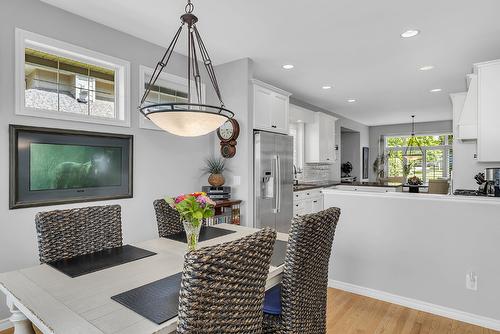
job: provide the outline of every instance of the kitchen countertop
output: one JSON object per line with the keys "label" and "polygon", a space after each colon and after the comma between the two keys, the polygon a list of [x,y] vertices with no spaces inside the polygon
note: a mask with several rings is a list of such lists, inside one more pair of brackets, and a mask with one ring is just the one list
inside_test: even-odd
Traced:
{"label": "kitchen countertop", "polygon": [[356,182],[352,183],[342,183],[338,185],[347,186],[354,186],[379,187],[383,187],[398,188],[403,186],[403,184],[401,183],[395,183],[389,182],[385,183],[375,182]]}
{"label": "kitchen countertop", "polygon": [[300,183],[297,185],[293,186],[293,190],[294,192],[298,191],[302,191],[314,189],[331,187],[336,186],[341,184],[342,183],[338,181],[328,180],[330,181],[326,181],[308,182]]}

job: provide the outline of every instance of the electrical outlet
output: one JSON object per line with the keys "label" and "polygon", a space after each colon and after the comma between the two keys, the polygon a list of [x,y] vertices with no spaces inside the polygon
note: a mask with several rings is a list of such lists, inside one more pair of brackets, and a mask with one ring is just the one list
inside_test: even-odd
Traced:
{"label": "electrical outlet", "polygon": [[466,288],[473,291],[477,291],[478,289],[478,277],[477,273],[473,272],[471,272],[466,274]]}
{"label": "electrical outlet", "polygon": [[233,186],[237,186],[241,185],[241,176],[233,176],[233,180],[232,184]]}

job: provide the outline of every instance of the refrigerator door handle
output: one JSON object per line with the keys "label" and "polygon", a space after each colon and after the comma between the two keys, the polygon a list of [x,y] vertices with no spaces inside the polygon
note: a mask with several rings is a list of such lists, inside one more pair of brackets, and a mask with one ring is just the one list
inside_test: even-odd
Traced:
{"label": "refrigerator door handle", "polygon": [[273,195],[274,203],[273,213],[278,213],[278,208],[279,202],[278,204],[279,198],[279,178],[278,157],[276,154],[273,158],[272,164],[274,180],[273,181],[273,185],[274,191]]}
{"label": "refrigerator door handle", "polygon": [[277,211],[278,213],[281,212],[281,204],[282,190],[282,186],[281,167],[281,159],[280,155],[277,155],[277,172],[278,178],[277,182],[278,186],[277,193]]}

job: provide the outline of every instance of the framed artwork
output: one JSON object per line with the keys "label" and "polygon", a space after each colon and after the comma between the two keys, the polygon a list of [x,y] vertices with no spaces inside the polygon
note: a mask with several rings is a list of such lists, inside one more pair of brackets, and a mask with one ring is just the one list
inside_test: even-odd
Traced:
{"label": "framed artwork", "polygon": [[133,135],[126,135],[35,127],[16,125],[9,125],[10,137],[10,209],[70,203],[106,200],[133,197]]}
{"label": "framed artwork", "polygon": [[364,179],[368,179],[369,177],[369,147],[363,147],[362,156],[363,161],[363,165],[362,178]]}

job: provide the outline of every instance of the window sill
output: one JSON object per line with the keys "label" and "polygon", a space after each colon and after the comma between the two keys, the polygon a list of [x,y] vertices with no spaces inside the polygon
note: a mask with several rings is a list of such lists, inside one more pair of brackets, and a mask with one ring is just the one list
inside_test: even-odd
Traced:
{"label": "window sill", "polygon": [[82,115],[63,112],[30,108],[25,107],[16,111],[16,115],[50,119],[54,119],[68,121],[88,123],[103,125],[125,127],[131,128],[130,119],[126,119],[122,120],[118,119],[111,119],[95,116]]}

